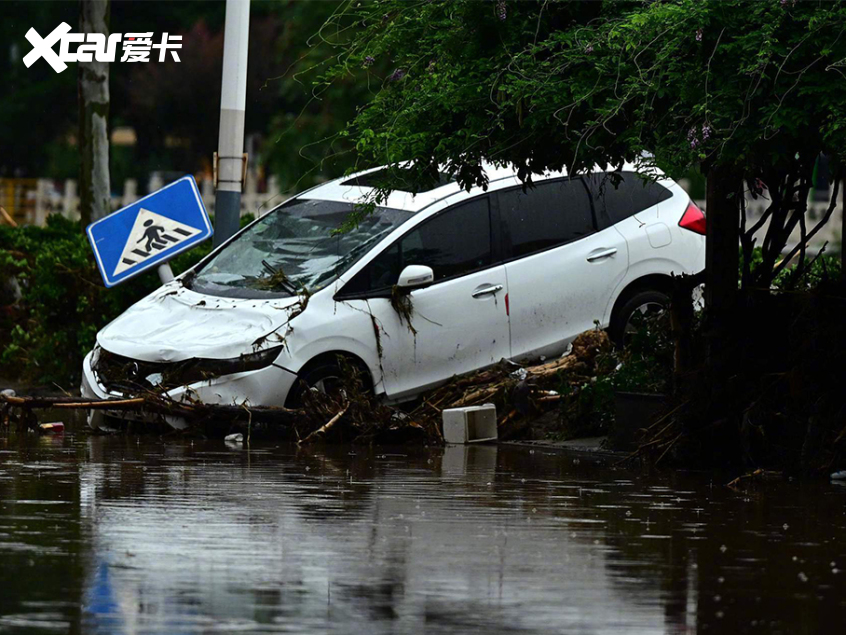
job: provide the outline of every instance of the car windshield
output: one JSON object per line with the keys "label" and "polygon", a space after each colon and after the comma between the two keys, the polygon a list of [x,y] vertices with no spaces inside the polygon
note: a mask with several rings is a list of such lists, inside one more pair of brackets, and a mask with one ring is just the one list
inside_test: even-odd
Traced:
{"label": "car windshield", "polygon": [[353,210],[354,204],[320,200],[297,199],[289,202],[272,211],[248,228],[200,268],[186,284],[196,291],[213,295],[249,298],[287,297],[304,288],[313,294],[333,281],[393,230],[411,217],[413,213],[379,206],[353,229],[341,233],[337,231]]}

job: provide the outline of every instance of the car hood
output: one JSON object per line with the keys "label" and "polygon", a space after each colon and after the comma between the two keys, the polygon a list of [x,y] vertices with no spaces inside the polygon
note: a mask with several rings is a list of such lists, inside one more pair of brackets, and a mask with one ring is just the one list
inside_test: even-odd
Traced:
{"label": "car hood", "polygon": [[164,286],[131,307],[99,332],[96,339],[100,346],[115,354],[150,362],[174,362],[192,358],[226,359],[280,345],[277,338],[262,339],[277,329],[284,336],[284,326],[301,301],[296,297],[269,300],[224,298],[196,293],[182,286],[177,280]]}

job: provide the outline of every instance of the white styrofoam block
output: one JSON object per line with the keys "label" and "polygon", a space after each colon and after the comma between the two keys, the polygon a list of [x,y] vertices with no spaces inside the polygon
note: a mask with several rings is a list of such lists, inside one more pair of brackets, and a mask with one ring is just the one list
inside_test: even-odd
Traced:
{"label": "white styrofoam block", "polygon": [[497,419],[495,406],[491,403],[482,405],[448,409],[443,410],[443,433],[445,442],[453,444],[463,444],[497,440]]}

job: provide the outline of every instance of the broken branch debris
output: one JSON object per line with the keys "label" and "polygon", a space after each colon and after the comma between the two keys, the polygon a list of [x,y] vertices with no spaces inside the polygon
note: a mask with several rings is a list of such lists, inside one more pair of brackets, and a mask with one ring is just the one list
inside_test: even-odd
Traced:
{"label": "broken branch debris", "polygon": [[588,380],[597,354],[610,348],[608,337],[603,331],[595,330],[581,334],[574,342],[570,353],[554,360],[524,367],[505,360],[491,368],[454,378],[406,408],[389,406],[366,389],[360,375],[341,360],[345,378],[344,385],[337,394],[329,395],[314,391],[306,391],[301,409],[262,406],[209,404],[190,399],[178,401],[153,391],[121,399],[95,400],[70,397],[25,397],[0,395],[0,412],[6,425],[15,420],[20,428],[37,428],[34,410],[55,409],[99,410],[113,417],[127,412],[156,418],[179,417],[188,424],[188,431],[207,433],[223,424],[227,433],[240,428],[251,434],[262,432],[293,439],[301,439],[301,444],[323,441],[346,441],[372,443],[444,443],[441,431],[443,409],[489,403],[497,404],[499,438],[512,438],[527,426],[532,417],[558,407],[560,399],[556,390],[563,382],[582,383]]}

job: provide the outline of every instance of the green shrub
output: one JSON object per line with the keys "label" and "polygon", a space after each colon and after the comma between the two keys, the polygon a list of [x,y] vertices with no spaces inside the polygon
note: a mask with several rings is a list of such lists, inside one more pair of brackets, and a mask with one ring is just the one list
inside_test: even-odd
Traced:
{"label": "green shrub", "polygon": [[[0,376],[24,382],[52,383],[68,389],[78,385],[83,357],[94,345],[97,332],[130,306],[161,285],[155,271],[149,271],[109,290],[103,285],[89,242],[78,222],[72,222],[58,215],[49,216],[46,227],[0,227],[0,286],[5,297],[0,297]],[[211,250],[211,240],[177,257],[169,262],[177,274],[194,265]],[[14,300],[14,279],[20,289],[20,299]],[[242,225],[252,219],[244,216]]]}
{"label": "green shrub", "polygon": [[[812,256],[804,258],[806,266],[800,276],[798,274],[794,263],[787,267],[776,276],[772,285],[776,290],[810,290],[840,278],[842,265],[840,255],[837,250],[827,246],[826,250],[818,255],[811,250]],[[750,260],[750,269],[753,273],[763,262],[762,251],[760,247],[756,247],[752,252]],[[744,256],[741,248],[740,253],[740,265],[739,276],[741,276]]]}
{"label": "green shrub", "polygon": [[615,417],[615,392],[633,392],[659,394],[668,392],[671,388],[673,365],[673,343],[669,326],[669,312],[664,312],[641,320],[624,350],[613,349],[598,354],[595,363],[593,376],[586,382],[576,385],[562,384],[562,438],[574,438],[607,434]]}

